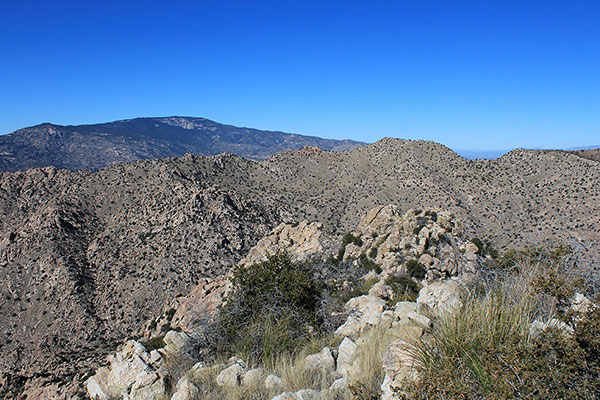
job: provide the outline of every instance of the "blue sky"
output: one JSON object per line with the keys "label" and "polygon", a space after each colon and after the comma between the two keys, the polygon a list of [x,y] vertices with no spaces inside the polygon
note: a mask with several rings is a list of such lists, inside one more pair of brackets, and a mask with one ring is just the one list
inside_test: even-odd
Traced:
{"label": "blue sky", "polygon": [[0,134],[46,121],[61,124],[95,123],[141,116],[183,115],[204,117],[228,124],[372,142],[386,136],[437,141],[458,149],[501,149],[519,147],[553,148],[600,144],[600,1],[483,1],[376,1],[142,1],[0,1]]}

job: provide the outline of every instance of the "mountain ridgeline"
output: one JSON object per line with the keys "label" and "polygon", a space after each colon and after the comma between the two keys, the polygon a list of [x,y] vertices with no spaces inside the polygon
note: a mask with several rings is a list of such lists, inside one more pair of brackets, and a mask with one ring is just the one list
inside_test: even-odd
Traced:
{"label": "mountain ridgeline", "polygon": [[[186,294],[199,280],[217,278],[246,255],[259,239],[281,222],[319,221],[325,230],[339,237],[357,225],[359,217],[377,205],[393,204],[401,210],[430,208],[448,210],[463,222],[467,236],[488,240],[499,248],[562,243],[578,247],[583,255],[597,260],[600,253],[600,163],[568,152],[515,150],[496,160],[466,160],[439,143],[386,139],[350,151],[332,152],[313,147],[281,152],[262,161],[254,161],[227,154],[212,156],[185,156],[117,164],[95,172],[59,170],[53,167],[0,174],[0,279],[8,284],[0,286],[0,382],[2,393],[11,398],[25,390],[34,394],[37,387],[79,379],[125,339],[137,333],[146,320],[156,317],[174,297]],[[177,124],[173,132],[188,132]]]}
{"label": "mountain ridgeline", "polygon": [[139,118],[92,125],[64,126],[47,123],[18,130],[8,135],[0,135],[0,171],[15,171],[38,167],[53,166],[60,169],[81,170],[96,170],[120,162],[176,156],[181,156],[187,153],[203,155],[214,155],[227,152],[249,159],[262,160],[280,151],[297,149],[306,146],[316,146],[326,150],[336,151],[353,149],[365,143],[349,140],[335,140],[303,135],[236,127],[222,124],[202,118],[180,117],[166,117],[164,118]]}

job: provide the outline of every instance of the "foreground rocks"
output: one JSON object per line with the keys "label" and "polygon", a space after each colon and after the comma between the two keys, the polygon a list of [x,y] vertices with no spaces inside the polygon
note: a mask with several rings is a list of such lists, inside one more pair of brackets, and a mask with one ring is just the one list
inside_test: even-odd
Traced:
{"label": "foreground rocks", "polygon": [[[321,351],[304,357],[302,369],[330,381],[330,387],[317,391],[310,389],[284,393],[285,383],[280,377],[259,368],[248,368],[244,360],[233,358],[216,373],[213,384],[224,389],[252,385],[261,385],[278,399],[311,399],[324,398],[336,391],[344,391],[361,376],[364,353],[361,348],[368,345],[371,332],[378,329],[385,333],[389,343],[383,352],[381,361],[385,375],[382,390],[386,399],[407,380],[416,378],[413,361],[408,350],[410,344],[431,330],[436,315],[459,308],[466,291],[462,279],[472,273],[481,261],[476,245],[461,238],[461,226],[450,214],[428,210],[401,214],[396,206],[376,207],[365,215],[353,234],[354,239],[338,252],[347,261],[364,262],[365,256],[380,268],[371,270],[364,278],[375,282],[367,293],[350,299],[346,305],[347,317],[334,333],[341,339],[335,348],[324,347]],[[148,352],[140,342],[130,341],[117,353],[108,359],[109,365],[98,370],[85,384],[90,397],[102,400],[117,396],[127,396],[130,400],[163,398],[167,396],[179,400],[194,396],[198,388],[185,376],[194,376],[207,366],[198,364],[178,372],[181,377],[173,390],[173,383],[168,381],[172,373],[168,364],[169,357],[192,360],[200,355],[194,345],[194,332],[214,316],[231,287],[228,274],[212,280],[203,280],[186,296],[179,297],[172,301],[163,315],[147,323],[144,330],[145,339],[161,340],[162,347]],[[324,232],[320,224],[303,222],[296,225],[279,225],[256,244],[239,264],[239,269],[280,252],[287,252],[293,260],[303,262],[316,257],[326,257],[335,251],[334,241]],[[388,276],[409,274],[406,263],[411,260],[422,267],[422,276],[409,278],[422,288],[416,302],[393,300],[393,291],[388,283]]]}

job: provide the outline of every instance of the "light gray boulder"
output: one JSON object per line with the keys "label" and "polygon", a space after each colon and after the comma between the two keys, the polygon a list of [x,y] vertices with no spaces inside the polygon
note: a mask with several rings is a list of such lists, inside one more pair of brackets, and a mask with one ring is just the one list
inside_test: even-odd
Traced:
{"label": "light gray boulder", "polygon": [[199,389],[186,378],[180,378],[176,386],[176,390],[171,399],[172,400],[193,400],[199,397]]}
{"label": "light gray boulder", "polygon": [[319,353],[309,355],[305,357],[304,362],[304,369],[311,371],[318,371],[324,373],[329,373],[335,371],[335,360],[332,355],[331,351],[328,347],[324,347]]}
{"label": "light gray boulder", "polygon": [[341,376],[347,376],[351,368],[356,355],[358,349],[358,345],[349,338],[345,337],[339,346],[338,350],[337,367],[337,373]]}
{"label": "light gray boulder", "polygon": [[240,379],[244,371],[243,367],[236,363],[221,371],[216,378],[216,382],[218,386],[229,387],[234,387],[240,385]]}
{"label": "light gray boulder", "polygon": [[264,382],[265,387],[268,391],[273,392],[278,392],[282,390],[283,388],[283,382],[281,378],[273,374],[269,374],[266,378]]}
{"label": "light gray boulder", "polygon": [[383,299],[368,295],[363,295],[349,300],[346,305],[346,309],[350,312],[350,314],[345,323],[338,328],[335,333],[340,336],[346,336],[354,338],[358,337],[362,331],[369,327],[378,325],[381,320],[381,316],[386,302]]}
{"label": "light gray boulder", "polygon": [[243,375],[242,380],[242,385],[247,386],[253,385],[259,382],[262,378],[264,374],[264,369],[262,368],[256,368],[249,370]]}
{"label": "light gray boulder", "polygon": [[419,295],[416,301],[418,312],[424,314],[438,316],[444,313],[451,312],[460,309],[466,296],[467,292],[465,288],[458,280],[452,279],[435,281],[424,287],[420,290]]}

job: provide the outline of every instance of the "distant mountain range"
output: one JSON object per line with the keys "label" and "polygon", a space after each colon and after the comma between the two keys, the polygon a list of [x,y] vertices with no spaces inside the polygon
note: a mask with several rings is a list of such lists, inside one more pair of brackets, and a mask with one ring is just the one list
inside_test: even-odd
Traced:
{"label": "distant mountain range", "polygon": [[[467,159],[493,159],[498,158],[511,151],[515,149],[495,150],[475,150],[457,149],[453,149],[456,153],[463,157]],[[600,145],[594,145],[590,146],[586,146],[572,147],[564,149],[560,149],[558,150],[572,151],[576,151],[580,152],[582,151],[599,149]],[[544,150],[541,148],[535,148],[529,150]],[[588,152],[584,152],[583,154],[578,154],[585,157]]]}
{"label": "distant mountain range", "polygon": [[[189,153],[199,155],[213,155],[229,153],[253,160],[263,160],[281,151],[298,149],[308,146],[334,151],[351,150],[367,144],[359,141],[326,139],[318,137],[274,131],[268,131],[222,124],[204,118],[172,116],[174,117],[139,118],[89,125],[71,125],[65,126],[47,123],[21,129],[6,135],[0,135],[0,171],[12,172],[37,167],[53,166],[60,169],[79,170],[97,170],[121,162],[180,156]],[[513,150],[476,150],[452,149],[465,159],[496,159]],[[580,156],[595,159],[600,157],[592,149],[600,149],[600,145],[568,148],[563,150],[580,152]]]}
{"label": "distant mountain range", "polygon": [[163,118],[140,118],[90,125],[65,126],[46,123],[31,127],[20,129],[10,134],[0,136],[0,171],[15,171],[38,167],[54,166],[60,169],[81,170],[96,170],[119,162],[179,156],[189,153],[200,155],[214,155],[227,152],[252,160],[262,160],[280,151],[298,149],[308,145],[327,150],[337,151],[354,149],[365,144],[359,141],[324,139],[319,137],[238,127],[222,124],[203,118],[181,117],[165,117]]}

